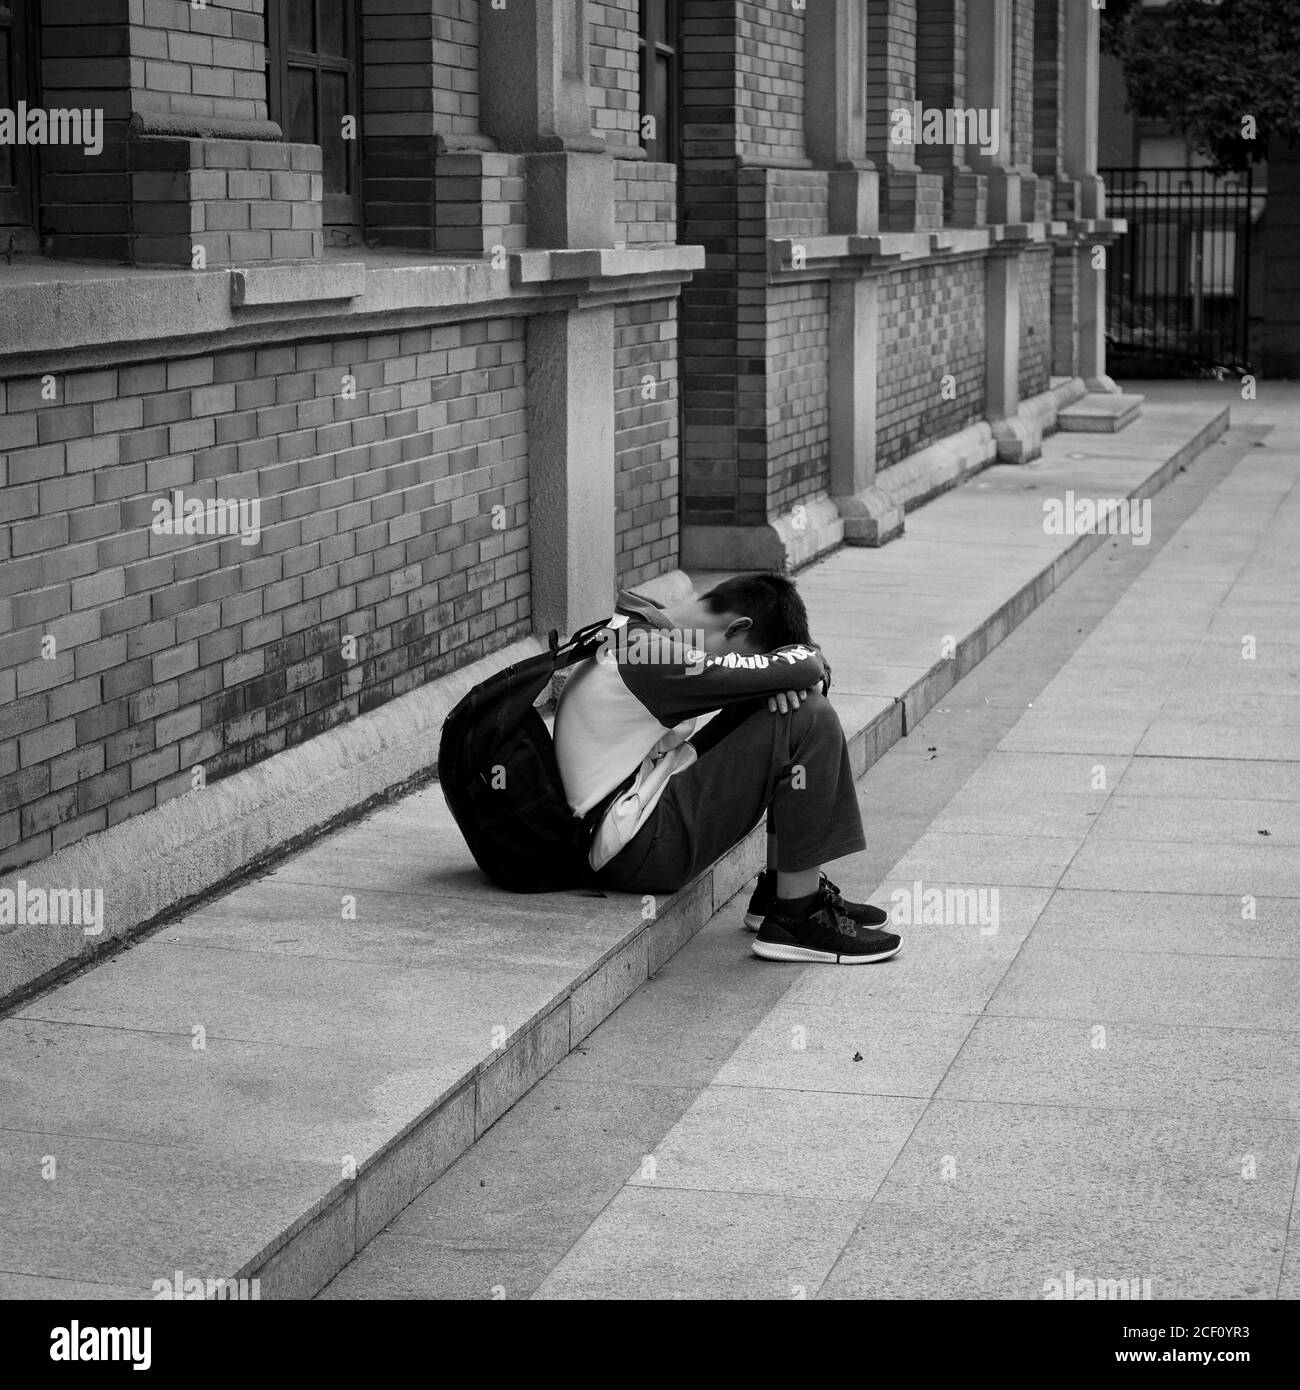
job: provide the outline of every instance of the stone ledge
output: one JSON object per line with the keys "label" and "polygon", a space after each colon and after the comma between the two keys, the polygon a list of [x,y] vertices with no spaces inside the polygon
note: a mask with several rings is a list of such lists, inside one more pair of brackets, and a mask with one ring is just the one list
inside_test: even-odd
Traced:
{"label": "stone ledge", "polygon": [[366,270],[363,262],[312,262],[297,264],[230,270],[230,303],[233,308],[356,299],[366,294]]}
{"label": "stone ledge", "polygon": [[[481,258],[413,257],[400,252],[356,251],[310,264],[199,271],[43,263],[0,277],[0,319],[7,327],[0,349],[0,377],[37,374],[46,369],[65,371],[158,355],[160,347],[177,352],[215,350],[248,342],[292,341],[306,334],[346,336],[379,331],[394,323],[449,321],[470,316],[523,315],[575,307],[575,294],[659,297],[677,292],[680,284],[705,263],[703,247],[671,245],[643,250],[515,253],[533,269],[528,283],[512,280],[514,266]],[[245,298],[238,299],[237,276],[244,276]],[[572,257],[558,262],[552,274],[551,256]],[[312,290],[318,275],[324,293]]]}

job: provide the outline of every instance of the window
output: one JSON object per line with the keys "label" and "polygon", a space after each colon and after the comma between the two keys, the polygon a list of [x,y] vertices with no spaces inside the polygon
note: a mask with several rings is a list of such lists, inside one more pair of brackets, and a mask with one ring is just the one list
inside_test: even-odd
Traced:
{"label": "window", "polygon": [[[358,23],[354,0],[277,0],[267,6],[268,46],[268,94],[271,116],[282,128],[286,141],[321,145],[323,157],[323,220],[327,227],[361,230],[359,63]],[[345,139],[344,121],[353,118],[350,131]]]}
{"label": "window", "polygon": [[643,140],[648,159],[659,162],[678,162],[678,60],[679,6],[675,0],[643,0],[641,7],[641,82],[643,131],[647,117],[653,118],[653,138]]}
{"label": "window", "polygon": [[[32,65],[28,42],[27,7],[23,0],[0,0],[0,109],[16,112],[20,102],[30,101],[32,88],[30,77]],[[8,250],[13,232],[19,228],[32,228],[35,222],[33,162],[30,148],[26,145],[0,144],[0,227],[6,228],[0,254]]]}

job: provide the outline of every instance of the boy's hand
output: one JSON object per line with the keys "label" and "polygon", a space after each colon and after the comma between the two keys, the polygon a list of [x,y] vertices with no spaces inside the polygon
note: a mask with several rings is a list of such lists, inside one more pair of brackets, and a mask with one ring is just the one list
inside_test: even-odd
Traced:
{"label": "boy's hand", "polygon": [[818,687],[813,687],[802,691],[779,692],[772,696],[768,696],[767,705],[769,712],[782,714],[793,712],[801,703],[814,694]]}

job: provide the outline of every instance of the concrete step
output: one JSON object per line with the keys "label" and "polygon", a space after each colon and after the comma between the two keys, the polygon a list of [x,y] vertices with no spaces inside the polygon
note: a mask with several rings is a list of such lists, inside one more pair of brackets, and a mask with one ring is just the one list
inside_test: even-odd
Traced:
{"label": "concrete step", "polygon": [[[0,1248],[0,1297],[150,1297],[160,1280],[257,1278],[262,1298],[310,1296],[754,878],[763,858],[762,829],[672,898],[507,895],[484,884],[433,786],[386,807],[214,902],[205,904],[0,1021]],[[996,465],[914,514],[905,543],[879,550],[846,547],[799,576],[813,626],[834,662],[834,698],[859,775],[1031,612],[1106,537],[1046,534],[1043,501],[1056,496],[1149,496],[1227,427],[1227,409],[1203,404],[1153,409],[1121,441],[1048,439],[1042,458],[1027,466]]]}
{"label": "concrete step", "polygon": [[1138,395],[1103,393],[1091,393],[1060,410],[1057,417],[1058,428],[1065,432],[1113,433],[1122,430],[1140,415],[1145,397]]}

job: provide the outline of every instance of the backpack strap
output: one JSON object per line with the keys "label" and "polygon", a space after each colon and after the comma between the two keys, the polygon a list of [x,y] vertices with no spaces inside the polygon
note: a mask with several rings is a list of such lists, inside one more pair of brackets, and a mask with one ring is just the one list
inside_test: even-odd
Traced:
{"label": "backpack strap", "polygon": [[611,617],[579,628],[564,644],[559,644],[557,632],[553,629],[550,635],[551,651],[557,670],[574,664],[592,655],[599,644],[599,635],[609,627]]}

